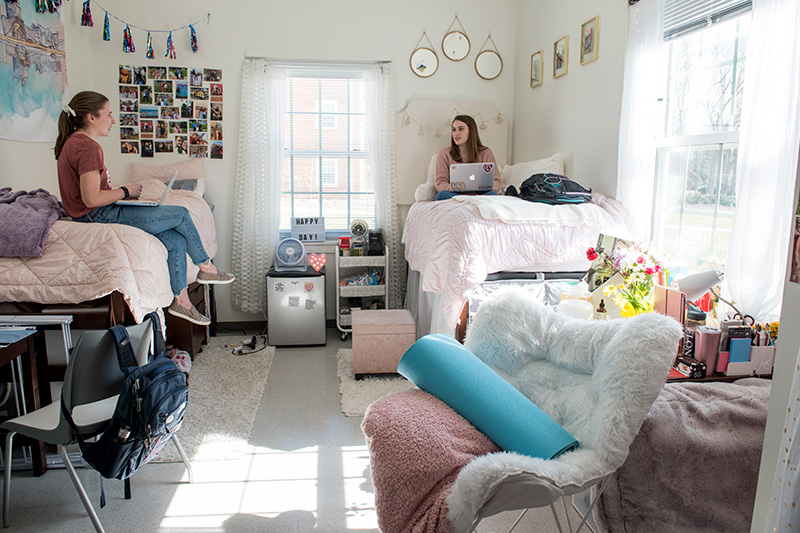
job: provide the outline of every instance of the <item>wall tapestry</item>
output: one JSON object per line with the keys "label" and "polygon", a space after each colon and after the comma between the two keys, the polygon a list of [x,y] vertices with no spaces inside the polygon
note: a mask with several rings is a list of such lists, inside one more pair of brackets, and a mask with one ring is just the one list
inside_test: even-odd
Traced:
{"label": "wall tapestry", "polygon": [[170,153],[187,154],[191,157],[222,159],[223,155],[223,89],[221,69],[202,69],[182,67],[144,66],[119,65],[119,113],[121,154],[138,154],[142,157],[152,157],[158,153]]}
{"label": "wall tapestry", "polygon": [[0,11],[0,138],[19,141],[53,143],[57,135],[57,122],[66,88],[66,72],[63,25],[59,13],[36,13],[34,2],[1,3]]}

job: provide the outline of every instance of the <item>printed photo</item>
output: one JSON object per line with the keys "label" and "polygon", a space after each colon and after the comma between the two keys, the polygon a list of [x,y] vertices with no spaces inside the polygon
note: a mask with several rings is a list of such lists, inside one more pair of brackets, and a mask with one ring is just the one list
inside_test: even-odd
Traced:
{"label": "printed photo", "polygon": [[121,144],[121,154],[139,154],[139,143],[136,141],[122,141]]}
{"label": "printed photo", "polygon": [[175,149],[178,154],[188,154],[188,138],[185,136],[175,136]]}
{"label": "printed photo", "polygon": [[178,135],[187,133],[188,129],[187,128],[187,122],[185,121],[177,122],[179,121],[173,121],[169,123],[170,130],[170,134]]}
{"label": "printed photo", "polygon": [[187,68],[183,67],[169,67],[168,78],[172,80],[185,80],[187,77]]}
{"label": "printed photo", "polygon": [[210,158],[214,158],[221,159],[223,158],[223,145],[222,141],[212,141],[210,148]]}
{"label": "printed photo", "polygon": [[140,104],[153,105],[153,93],[152,88],[148,85],[143,85],[138,89],[140,89],[139,94],[139,98]]}
{"label": "printed photo", "polygon": [[159,116],[158,107],[145,107],[143,106],[140,111],[140,118],[158,118]]}
{"label": "printed photo", "polygon": [[156,92],[169,93],[173,92],[173,81],[154,81],[154,85]]}
{"label": "printed photo", "polygon": [[138,128],[126,127],[120,127],[120,138],[123,140],[139,140],[138,132]]}
{"label": "printed photo", "polygon": [[170,106],[174,105],[173,95],[170,93],[155,93],[155,101],[157,105],[162,106]]}
{"label": "printed photo", "polygon": [[175,99],[184,99],[188,98],[188,84],[185,82],[176,82],[175,87]]}
{"label": "printed photo", "polygon": [[221,141],[224,138],[222,137],[223,129],[222,122],[211,122],[210,131],[209,130],[210,138],[213,140]]}
{"label": "printed photo", "polygon": [[119,65],[119,84],[133,84],[133,72],[130,66],[126,65]]}
{"label": "printed photo", "polygon": [[139,117],[138,114],[132,113],[121,113],[119,122],[121,126],[129,126],[134,127],[139,125],[138,121]]}
{"label": "printed photo", "polygon": [[120,92],[119,97],[122,99],[134,99],[138,98],[138,87],[134,86],[120,86]]}
{"label": "printed photo", "polygon": [[192,118],[206,120],[208,119],[208,104],[204,102],[196,102],[194,108],[194,117]]}
{"label": "printed photo", "polygon": [[201,70],[191,69],[190,79],[191,85],[195,87],[203,86],[203,71]]}
{"label": "printed photo", "polygon": [[179,107],[163,107],[161,110],[161,118],[165,119],[176,120],[180,118],[179,113]]}
{"label": "printed photo", "polygon": [[198,100],[208,100],[209,96],[208,92],[208,88],[203,87],[191,88],[191,98]]}
{"label": "printed photo", "polygon": [[154,125],[152,120],[142,120],[140,124],[141,138],[152,138],[154,131]]}
{"label": "printed photo", "polygon": [[120,112],[125,113],[133,113],[138,112],[138,100],[127,100],[129,99],[124,100],[120,99]]}
{"label": "printed photo", "polygon": [[189,127],[190,131],[195,132],[207,132],[207,121],[203,120],[189,120]]}
{"label": "printed photo", "polygon": [[181,118],[185,118],[189,119],[193,118],[193,101],[189,100],[182,103],[181,106]]}
{"label": "printed photo", "polygon": [[133,83],[137,85],[141,85],[146,84],[147,75],[147,71],[145,66],[134,66],[133,69],[134,76]]}
{"label": "printed photo", "polygon": [[208,149],[207,145],[194,145],[190,147],[190,157],[195,158],[207,158]]}
{"label": "printed photo", "polygon": [[156,121],[156,126],[155,137],[158,139],[166,139],[168,136],[168,129],[167,122],[162,120]]}
{"label": "printed photo", "polygon": [[220,101],[222,100],[214,100],[214,97],[223,97],[223,85],[220,83],[210,83],[210,93],[213,101]]}
{"label": "printed photo", "polygon": [[147,67],[148,78],[154,80],[161,80],[167,78],[166,71],[166,67]]}
{"label": "printed photo", "polygon": [[155,153],[169,153],[173,152],[173,140],[167,140],[165,141],[155,141]]}
{"label": "printed photo", "polygon": [[203,76],[205,81],[214,82],[222,82],[222,69],[203,69]]}
{"label": "printed photo", "polygon": [[210,105],[211,119],[212,120],[220,121],[223,120],[223,114],[222,110],[223,108],[223,103],[213,103]]}
{"label": "printed photo", "polygon": [[190,145],[208,144],[207,143],[206,133],[202,132],[194,132],[189,135]]}
{"label": "printed photo", "polygon": [[141,140],[141,157],[153,157],[154,153],[153,142],[152,140]]}

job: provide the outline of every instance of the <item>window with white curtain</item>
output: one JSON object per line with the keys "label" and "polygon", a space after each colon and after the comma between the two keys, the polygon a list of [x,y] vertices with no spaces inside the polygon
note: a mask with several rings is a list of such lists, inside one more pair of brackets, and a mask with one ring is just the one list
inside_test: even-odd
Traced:
{"label": "window with white curtain", "polygon": [[366,85],[363,70],[342,68],[300,67],[288,69],[285,84],[285,127],[280,214],[280,231],[289,232],[291,217],[324,216],[327,235],[348,234],[351,220],[360,218],[366,220],[370,227],[376,227],[375,195],[370,172],[370,156],[367,138],[367,116]]}
{"label": "window with white curtain", "polygon": [[690,11],[701,3],[684,0],[667,0],[665,8],[664,84],[660,98],[662,122],[658,126],[652,229],[652,240],[660,251],[669,255],[673,263],[684,263],[691,269],[703,269],[724,263],[728,250],[736,205],[736,169],[750,21],[749,2],[715,1],[706,3],[705,10]]}

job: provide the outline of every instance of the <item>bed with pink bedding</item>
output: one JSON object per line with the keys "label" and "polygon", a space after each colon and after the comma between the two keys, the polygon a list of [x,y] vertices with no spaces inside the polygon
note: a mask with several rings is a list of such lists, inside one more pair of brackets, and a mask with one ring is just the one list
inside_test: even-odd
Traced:
{"label": "bed with pink bedding", "polygon": [[[136,322],[140,322],[146,313],[169,305],[173,298],[166,261],[167,251],[157,238],[138,229],[124,225],[81,223],[62,218],[54,222],[46,238],[43,253],[40,257],[0,257],[0,302],[29,302],[43,304],[76,304],[97,299],[115,292],[121,294]],[[172,190],[167,197],[165,204],[182,205],[188,209],[199,232],[206,251],[212,259],[217,251],[214,222],[210,208],[202,197],[192,191]],[[159,198],[166,185],[156,179],[143,182],[143,198]],[[197,269],[188,259],[187,279],[190,283],[196,279]]]}
{"label": "bed with pink bedding", "polygon": [[[630,217],[620,203],[595,192],[590,203],[571,205],[551,205],[503,196],[459,196],[450,200],[430,202],[417,202],[412,205],[407,216],[403,238],[406,259],[410,270],[420,274],[420,290],[440,296],[432,300],[439,309],[432,310],[433,314],[441,312],[448,332],[453,332],[465,300],[491,273],[509,271],[548,272],[581,271],[589,268],[585,250],[595,245],[600,233],[618,236],[629,234]],[[409,298],[413,297],[413,289],[409,286]]]}

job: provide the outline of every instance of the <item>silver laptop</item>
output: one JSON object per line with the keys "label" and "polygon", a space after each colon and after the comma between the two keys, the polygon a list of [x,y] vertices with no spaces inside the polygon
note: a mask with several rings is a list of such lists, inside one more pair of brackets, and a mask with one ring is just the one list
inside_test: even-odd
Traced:
{"label": "silver laptop", "polygon": [[493,190],[495,168],[495,164],[490,162],[488,163],[474,163],[450,164],[450,191],[455,192],[487,192]]}
{"label": "silver laptop", "polygon": [[165,200],[178,174],[176,170],[159,200],[126,199],[115,202],[116,205],[135,206],[160,206]]}

